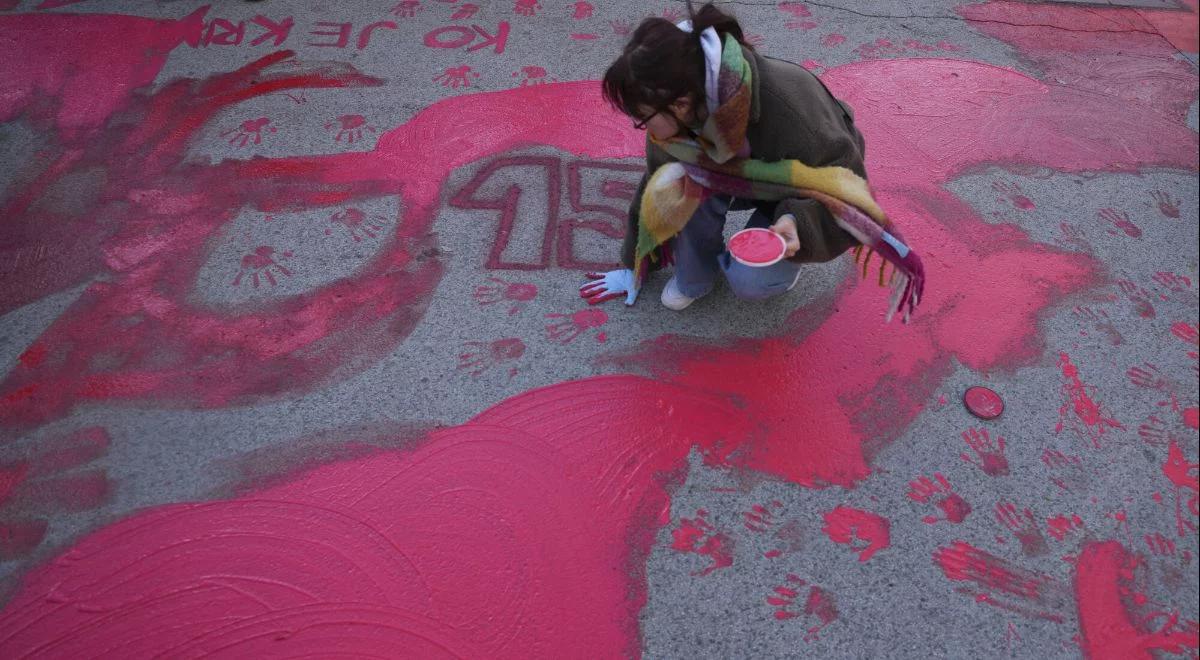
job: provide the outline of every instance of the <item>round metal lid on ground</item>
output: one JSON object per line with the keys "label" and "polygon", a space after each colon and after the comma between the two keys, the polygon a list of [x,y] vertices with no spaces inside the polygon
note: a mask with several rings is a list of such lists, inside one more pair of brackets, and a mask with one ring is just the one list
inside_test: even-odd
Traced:
{"label": "round metal lid on ground", "polygon": [[988,388],[980,386],[975,386],[967,389],[962,399],[968,411],[977,417],[987,420],[995,419],[1001,415],[1004,409],[1004,402],[998,394]]}

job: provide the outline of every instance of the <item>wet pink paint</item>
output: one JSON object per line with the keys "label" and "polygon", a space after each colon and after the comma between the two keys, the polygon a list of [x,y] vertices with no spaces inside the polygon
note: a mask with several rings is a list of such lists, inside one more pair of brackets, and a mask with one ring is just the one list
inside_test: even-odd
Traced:
{"label": "wet pink paint", "polygon": [[750,265],[769,265],[780,260],[786,251],[786,245],[779,235],[767,229],[752,228],[737,232],[730,240],[728,244],[729,251],[738,261]]}
{"label": "wet pink paint", "polygon": [[1095,387],[1082,382],[1078,368],[1067,353],[1060,353],[1058,363],[1064,380],[1063,389],[1066,399],[1059,411],[1060,419],[1055,429],[1055,433],[1060,433],[1068,424],[1080,435],[1090,440],[1094,448],[1099,448],[1101,439],[1109,429],[1122,429],[1126,428],[1118,421],[1110,417],[1093,398]]}
{"label": "wet pink paint", "polygon": [[846,545],[859,553],[858,560],[864,562],[870,559],[874,554],[890,546],[890,522],[885,518],[877,514],[845,506],[839,506],[824,515],[825,526],[823,530],[833,542]]}
{"label": "wet pink paint", "polygon": [[[935,247],[939,258],[929,264],[933,286],[919,322],[901,329],[875,324],[885,291],[852,283],[838,291],[838,306],[802,337],[787,334],[731,348],[647,346],[663,378],[607,377],[555,385],[506,400],[467,424],[433,434],[413,448],[327,465],[251,496],[206,504],[160,507],[102,529],[30,575],[0,619],[0,638],[6,648],[76,655],[117,648],[128,655],[201,653],[233,648],[250,655],[335,649],[384,654],[402,644],[415,655],[443,653],[477,656],[563,655],[580,646],[637,654],[637,612],[645,601],[644,561],[668,498],[663,476],[686,465],[687,452],[698,445],[709,463],[750,467],[805,485],[853,484],[869,475],[868,456],[909,424],[950,369],[952,357],[972,369],[1004,369],[1032,363],[1043,353],[1037,323],[1041,310],[1096,280],[1096,266],[1086,258],[1034,244],[1016,228],[989,225],[937,186],[973,165],[1011,160],[1072,171],[1158,165],[1183,167],[1194,159],[1195,136],[1184,126],[1148,114],[1131,123],[1116,101],[1042,83],[1015,72],[959,60],[865,62],[829,71],[824,80],[855,107],[872,145],[870,168],[881,199],[915,243]],[[429,177],[402,182],[408,207],[400,238],[427,231],[445,172],[531,141],[598,158],[638,156],[642,144],[622,119],[605,112],[592,83],[572,83],[456,98],[430,108],[382,139],[372,155],[253,161],[229,167],[239,175],[348,185],[342,196],[398,189],[404,166],[418,151]],[[135,372],[109,385],[129,398],[194,397],[174,376]],[[33,398],[52,369],[4,383],[11,402]],[[879,535],[880,519],[857,526],[834,514],[832,535]],[[941,132],[927,132],[928,112],[960,107]],[[58,358],[58,339],[82,340],[50,328],[43,371]],[[386,289],[332,311],[335,319],[375,302]],[[582,109],[575,120],[545,124],[563,104]],[[62,414],[74,401],[39,411],[41,421]],[[387,185],[352,187],[365,176],[381,176]],[[985,91],[994,102],[986,108],[966,102]],[[314,359],[314,380],[333,372]],[[246,351],[267,350],[272,344],[249,341]],[[306,339],[271,355],[290,356]],[[236,401],[226,392],[212,406]],[[279,385],[237,392],[279,391]],[[153,258],[142,267],[165,268]]]}
{"label": "wet pink paint", "polygon": [[1194,623],[1190,626],[1179,621],[1178,613],[1168,617],[1158,631],[1148,632],[1138,626],[1128,609],[1128,603],[1139,601],[1139,596],[1129,588],[1139,561],[1117,541],[1089,542],[1080,553],[1074,580],[1074,585],[1083,649],[1087,657],[1094,659],[1132,660],[1142,658],[1149,660],[1155,656],[1151,650],[1162,650],[1170,653],[1181,654],[1200,646],[1200,633]]}

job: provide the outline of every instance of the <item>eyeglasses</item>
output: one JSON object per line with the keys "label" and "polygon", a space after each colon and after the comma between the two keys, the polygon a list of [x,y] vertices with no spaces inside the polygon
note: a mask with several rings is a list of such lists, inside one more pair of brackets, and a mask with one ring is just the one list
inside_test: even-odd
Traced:
{"label": "eyeglasses", "polygon": [[633,126],[636,130],[645,130],[649,122],[662,111],[656,111],[644,119],[636,122]]}

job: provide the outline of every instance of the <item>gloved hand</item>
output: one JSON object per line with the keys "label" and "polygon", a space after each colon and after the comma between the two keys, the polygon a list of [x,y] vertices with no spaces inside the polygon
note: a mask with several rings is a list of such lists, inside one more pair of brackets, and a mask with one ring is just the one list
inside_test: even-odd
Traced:
{"label": "gloved hand", "polygon": [[601,273],[588,273],[589,282],[581,286],[580,294],[589,304],[594,305],[625,295],[625,305],[633,305],[638,295],[638,288],[634,280],[633,270],[627,269],[622,269]]}

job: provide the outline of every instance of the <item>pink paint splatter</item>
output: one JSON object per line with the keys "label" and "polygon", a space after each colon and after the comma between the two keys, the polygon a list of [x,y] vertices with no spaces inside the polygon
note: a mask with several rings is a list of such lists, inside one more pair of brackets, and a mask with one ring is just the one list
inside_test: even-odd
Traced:
{"label": "pink paint splatter", "polygon": [[1068,424],[1082,437],[1090,439],[1094,447],[1100,448],[1100,440],[1109,429],[1125,429],[1123,425],[1115,419],[1107,417],[1101,406],[1092,398],[1096,388],[1081,381],[1079,369],[1072,363],[1068,353],[1060,353],[1058,362],[1064,381],[1063,388],[1066,400],[1059,411],[1060,419],[1054,431],[1059,434]]}
{"label": "pink paint splatter", "polygon": [[1083,529],[1083,520],[1077,515],[1072,514],[1070,517],[1061,514],[1047,519],[1047,526],[1049,534],[1057,541],[1062,541],[1074,531]]}
{"label": "pink paint splatter", "polygon": [[874,554],[890,546],[890,521],[877,514],[844,506],[839,506],[824,515],[825,525],[823,529],[831,541],[848,546],[859,554],[859,561],[864,562],[870,559]]}

